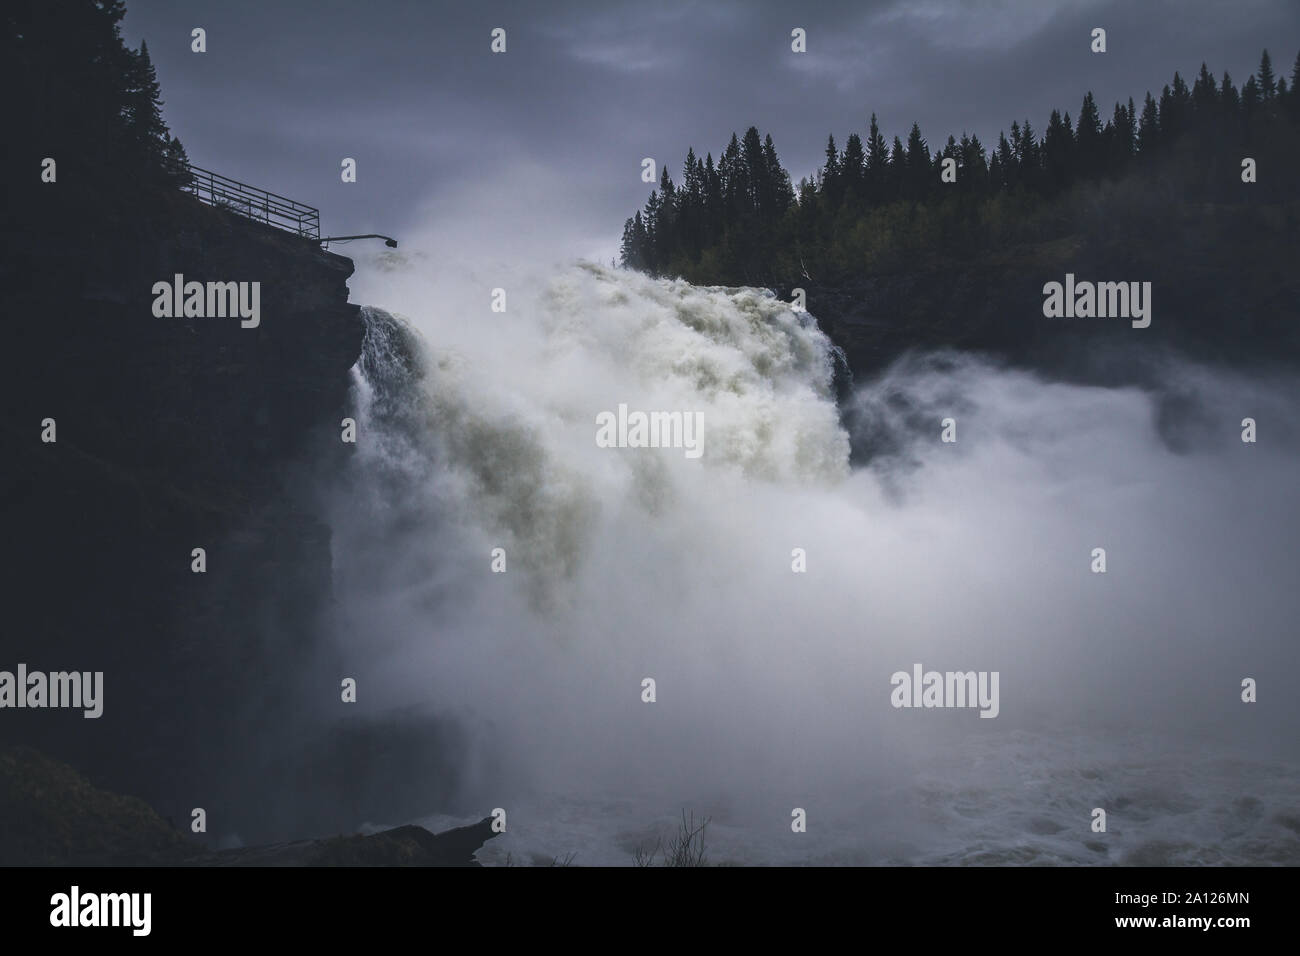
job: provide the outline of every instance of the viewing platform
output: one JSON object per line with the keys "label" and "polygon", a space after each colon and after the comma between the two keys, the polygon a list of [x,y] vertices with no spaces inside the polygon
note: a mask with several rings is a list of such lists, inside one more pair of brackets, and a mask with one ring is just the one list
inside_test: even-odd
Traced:
{"label": "viewing platform", "polygon": [[189,164],[190,181],[183,189],[208,205],[233,212],[247,218],[314,241],[320,241],[320,209]]}

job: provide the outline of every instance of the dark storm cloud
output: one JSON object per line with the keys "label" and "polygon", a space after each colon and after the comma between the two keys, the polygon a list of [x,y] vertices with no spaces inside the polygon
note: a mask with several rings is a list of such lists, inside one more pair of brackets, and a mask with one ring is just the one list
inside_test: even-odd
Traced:
{"label": "dark storm cloud", "polygon": [[[1239,84],[1256,66],[1260,49],[1269,45],[1278,74],[1288,74],[1300,39],[1300,3],[1258,0],[1225,3],[1098,0],[975,2],[928,0],[794,4],[782,3],[279,3],[226,0],[180,4],[131,0],[123,32],[132,46],[147,38],[163,86],[167,120],[186,144],[193,162],[321,206],[326,232],[380,231],[400,234],[427,214],[427,202],[504,191],[546,190],[534,210],[519,208],[519,222],[545,232],[557,253],[612,255],[623,219],[646,198],[638,164],[645,155],[667,163],[676,179],[688,144],[717,155],[730,133],[754,124],[773,135],[779,154],[796,179],[818,167],[828,132],[841,144],[876,112],[888,139],[918,121],[932,148],[967,129],[991,147],[1012,119],[1029,119],[1040,134],[1053,107],[1077,112],[1084,92],[1093,90],[1105,118],[1116,100],[1158,91],[1177,69],[1190,76],[1204,59],[1218,76],[1227,68]],[[344,186],[337,172],[345,155],[359,160],[359,182]],[[498,25],[509,31],[506,55],[489,54],[489,32]],[[1107,28],[1109,53],[1092,55],[1088,35],[1095,25]],[[790,30],[798,25],[808,31],[808,53],[790,52]],[[190,53],[190,29],[207,29],[208,53]]]}

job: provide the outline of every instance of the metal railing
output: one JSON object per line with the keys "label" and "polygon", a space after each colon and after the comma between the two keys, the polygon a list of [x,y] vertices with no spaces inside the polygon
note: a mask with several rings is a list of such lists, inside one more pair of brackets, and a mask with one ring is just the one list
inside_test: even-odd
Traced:
{"label": "metal railing", "polygon": [[182,188],[204,203],[309,239],[320,240],[320,218],[318,209],[189,164],[190,181]]}

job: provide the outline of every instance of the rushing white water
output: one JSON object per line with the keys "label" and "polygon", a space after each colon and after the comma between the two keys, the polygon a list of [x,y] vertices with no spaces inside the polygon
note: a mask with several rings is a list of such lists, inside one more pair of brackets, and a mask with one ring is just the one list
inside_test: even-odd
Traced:
{"label": "rushing white water", "polygon": [[[857,388],[843,417],[831,390],[836,354],[815,323],[758,289],[705,289],[586,264],[510,285],[504,314],[488,309],[490,280],[462,300],[416,266],[391,259],[375,281],[397,318],[370,309],[366,354],[356,373],[359,434],[352,485],[338,498],[334,549],[344,655],[369,701],[455,721],[469,737],[456,769],[463,804],[429,808],[436,827],[506,808],[510,827],[479,858],[524,862],[577,851],[577,863],[626,863],[683,809],[711,816],[712,859],[739,862],[1300,862],[1294,694],[1274,677],[1295,670],[1297,483],[1293,389],[1170,364],[1148,390],[1057,385],[961,357],[915,357]],[[1000,672],[1000,715],[980,720],[974,710],[893,709],[889,676],[918,662],[928,669]],[[692,460],[679,448],[602,448],[595,442],[597,415],[619,408],[702,414],[705,454]],[[1240,419],[1260,421],[1260,443],[1240,442]],[[1260,681],[1260,703],[1240,702],[1242,677]],[[851,469],[849,428],[872,463]],[[957,419],[958,442],[940,443],[940,419]],[[1090,832],[1094,806],[1109,812],[1109,833]],[[794,807],[808,810],[808,834],[790,832]],[[1107,574],[1090,572],[1094,547],[1107,548]],[[492,573],[492,549],[505,549],[507,572]],[[642,679],[655,679],[657,701],[642,702]],[[804,549],[807,572],[792,572],[792,550]]]}

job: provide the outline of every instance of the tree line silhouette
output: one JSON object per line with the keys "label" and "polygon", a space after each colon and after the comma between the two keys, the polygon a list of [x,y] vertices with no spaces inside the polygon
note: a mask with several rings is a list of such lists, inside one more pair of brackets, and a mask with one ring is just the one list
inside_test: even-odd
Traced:
{"label": "tree line silhouette", "polygon": [[15,0],[0,17],[0,59],[5,65],[14,158],[28,171],[19,178],[24,184],[39,172],[44,157],[56,159],[58,182],[73,187],[92,186],[100,190],[133,191],[160,185],[180,185],[188,180],[185,149],[163,120],[160,86],[145,43],[135,52],[122,41],[119,25],[126,12],[123,0]]}
{"label": "tree line silhouette", "polygon": [[[711,152],[702,160],[689,148],[679,184],[665,167],[644,208],[625,222],[621,250],[623,265],[657,275],[679,276],[694,282],[726,284],[781,284],[897,269],[930,255],[966,257],[987,252],[991,245],[1051,239],[1072,233],[1101,204],[1108,211],[1152,203],[1151,189],[1164,201],[1236,202],[1297,197],[1294,164],[1300,127],[1300,53],[1289,84],[1275,74],[1266,49],[1255,72],[1238,90],[1227,71],[1218,81],[1204,63],[1190,87],[1178,72],[1157,98],[1148,92],[1140,108],[1132,100],[1116,104],[1105,122],[1091,92],[1085,95],[1076,120],[1054,109],[1041,137],[1028,120],[1013,122],[990,150],[974,135],[952,136],[933,154],[917,123],[913,123],[905,143],[897,136],[888,144],[873,112],[865,140],[853,132],[840,150],[831,135],[820,171],[795,185],[779,161],[771,135],[750,127],[740,139],[734,133],[715,164]],[[1240,162],[1248,155],[1267,173],[1244,195]],[[955,183],[940,180],[946,158],[955,161]],[[1116,197],[1113,183],[1133,183]]]}

